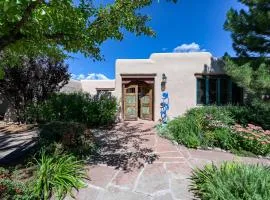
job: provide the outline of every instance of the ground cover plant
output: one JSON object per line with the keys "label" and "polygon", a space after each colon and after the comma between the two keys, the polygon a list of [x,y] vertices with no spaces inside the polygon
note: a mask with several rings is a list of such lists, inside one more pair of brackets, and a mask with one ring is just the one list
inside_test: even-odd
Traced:
{"label": "ground cover plant", "polygon": [[176,118],[170,121],[165,125],[160,125],[156,128],[161,135],[177,142],[191,148],[203,148],[216,147],[236,153],[247,155],[261,155],[266,156],[270,154],[270,134],[269,130],[265,130],[260,126],[249,123],[249,119],[243,117],[242,113],[247,114],[248,108],[235,106],[226,106],[222,107],[211,106],[195,108],[189,110],[185,115]]}
{"label": "ground cover plant", "polygon": [[0,199],[6,200],[11,199],[19,199],[24,200],[29,199],[29,191],[26,183],[23,182],[18,180],[14,180],[12,177],[12,172],[11,174],[10,170],[0,167]]}
{"label": "ground cover plant", "polygon": [[259,200],[270,199],[270,194],[269,190],[270,184],[270,170],[269,166],[257,165],[247,165],[239,163],[229,163],[225,162],[219,166],[213,165],[207,165],[201,169],[195,169],[191,177],[191,184],[190,189],[194,192],[195,196],[203,200],[218,199],[245,200]]}

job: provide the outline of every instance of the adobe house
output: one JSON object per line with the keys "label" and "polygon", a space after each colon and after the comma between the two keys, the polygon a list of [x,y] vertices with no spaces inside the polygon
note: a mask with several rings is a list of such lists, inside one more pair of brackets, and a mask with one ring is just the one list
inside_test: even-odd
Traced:
{"label": "adobe house", "polygon": [[134,120],[141,119],[157,121],[161,119],[161,114],[166,115],[165,117],[172,118],[180,115],[184,113],[190,108],[203,105],[222,105],[230,103],[243,103],[243,90],[235,85],[228,76],[224,73],[222,61],[215,59],[209,52],[195,52],[193,53],[155,53],[151,55],[149,59],[117,59],[115,67],[115,80],[85,80],[81,81],[81,90],[87,92],[94,94],[100,91],[109,91],[119,99],[121,110],[121,117],[125,120]]}
{"label": "adobe house", "polygon": [[[168,118],[172,118],[183,114],[190,108],[203,105],[222,105],[230,103],[234,104],[243,102],[243,90],[235,85],[228,76],[224,73],[222,61],[214,58],[209,52],[196,52],[192,53],[155,53],[151,55],[149,59],[117,59],[115,66],[115,80],[71,80],[60,90],[67,93],[80,91],[95,94],[101,91],[109,92],[118,98],[121,110],[121,118],[125,120],[135,120],[140,119],[157,121],[161,119],[165,122]],[[0,103],[0,107],[7,107]]]}
{"label": "adobe house", "polygon": [[169,105],[167,114],[170,119],[185,113],[188,109],[196,106],[213,104],[222,105],[229,103],[242,103],[243,99],[243,91],[234,84],[226,75],[223,70],[223,62],[215,58],[208,52],[195,52],[193,53],[155,53],[151,55],[149,59],[119,59],[116,61],[115,94],[119,99],[122,99],[122,117],[126,120],[135,120],[138,118],[158,121],[161,117],[161,110],[163,106],[164,97],[161,95],[166,92],[168,98],[165,103]]}

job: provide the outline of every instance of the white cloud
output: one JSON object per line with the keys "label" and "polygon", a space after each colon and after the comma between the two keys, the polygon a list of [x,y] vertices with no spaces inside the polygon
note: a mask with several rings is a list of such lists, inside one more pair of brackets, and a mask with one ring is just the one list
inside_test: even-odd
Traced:
{"label": "white cloud", "polygon": [[103,74],[97,73],[98,74],[94,73],[90,73],[92,74],[88,74],[86,78],[86,80],[108,80],[110,79]]}
{"label": "white cloud", "polygon": [[174,48],[173,52],[177,53],[190,52],[197,52],[206,51],[205,49],[201,49],[199,44],[198,44],[194,42],[190,44],[183,44]]}
{"label": "white cloud", "polygon": [[110,79],[103,74],[99,73],[91,73],[87,75],[81,74],[75,75],[77,74],[71,74],[71,78],[77,80],[108,80]]}
{"label": "white cloud", "polygon": [[69,74],[71,75],[71,79],[76,79],[77,75],[72,73],[73,74]]}
{"label": "white cloud", "polygon": [[71,79],[80,80],[81,80],[85,79],[85,75],[83,74],[77,74],[79,75],[75,74],[71,74]]}
{"label": "white cloud", "polygon": [[77,77],[78,80],[82,80],[85,79],[85,75],[83,74],[79,74]]}

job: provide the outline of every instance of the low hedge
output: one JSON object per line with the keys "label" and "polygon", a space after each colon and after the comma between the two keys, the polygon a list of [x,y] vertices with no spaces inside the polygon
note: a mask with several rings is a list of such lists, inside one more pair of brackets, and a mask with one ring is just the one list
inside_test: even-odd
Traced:
{"label": "low hedge", "polygon": [[270,185],[270,170],[269,166],[257,165],[248,165],[237,163],[227,163],[225,162],[218,167],[214,164],[210,165],[206,165],[203,169],[196,169],[193,173],[191,179],[191,184],[190,188],[197,198],[204,200],[217,199],[245,200],[259,200],[270,199],[270,195],[269,191]]}
{"label": "low hedge", "polygon": [[25,113],[27,121],[33,123],[33,122],[42,123],[42,124],[54,121],[73,122],[81,123],[91,127],[95,126],[99,126],[110,125],[115,122],[117,115],[117,111],[118,107],[116,98],[106,93],[100,93],[102,94],[92,96],[92,95],[85,93],[74,93],[68,94],[62,93],[58,93],[52,95],[49,99],[38,105],[35,104],[29,105]]}

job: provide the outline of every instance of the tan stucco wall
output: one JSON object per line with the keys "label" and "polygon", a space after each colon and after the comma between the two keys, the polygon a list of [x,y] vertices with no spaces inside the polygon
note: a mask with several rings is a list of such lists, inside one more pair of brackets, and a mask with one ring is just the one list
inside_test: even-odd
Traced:
{"label": "tan stucco wall", "polygon": [[97,90],[97,88],[103,88],[107,89],[111,88],[115,88],[115,80],[81,80],[82,88],[83,91],[86,92],[90,93],[91,94],[96,94]]}
{"label": "tan stucco wall", "polygon": [[154,120],[156,121],[160,119],[161,88],[160,84],[161,82],[163,72],[167,77],[166,89],[169,94],[169,102],[170,108],[168,113],[169,119],[185,113],[187,109],[196,106],[196,80],[195,73],[202,73],[206,71],[212,71],[209,73],[223,73],[221,65],[219,65],[209,52],[195,52],[193,53],[155,53],[151,55],[149,59],[120,59],[116,60],[116,67],[115,82],[116,86],[115,91],[115,95],[121,100],[122,88],[121,74],[147,74],[156,73],[154,92],[154,100],[155,104],[154,107],[155,111]]}
{"label": "tan stucco wall", "polygon": [[61,88],[60,92],[67,93],[79,92],[82,91],[82,86],[80,81],[72,79],[70,79],[68,83],[69,84],[63,85],[65,86]]}
{"label": "tan stucco wall", "polygon": [[106,89],[115,88],[115,80],[78,80],[70,79],[69,83],[67,84],[62,88],[61,88],[60,92],[68,93],[77,92],[86,92],[91,94],[94,95],[97,93],[97,88],[101,89],[102,88]]}

